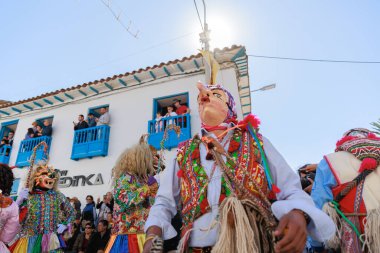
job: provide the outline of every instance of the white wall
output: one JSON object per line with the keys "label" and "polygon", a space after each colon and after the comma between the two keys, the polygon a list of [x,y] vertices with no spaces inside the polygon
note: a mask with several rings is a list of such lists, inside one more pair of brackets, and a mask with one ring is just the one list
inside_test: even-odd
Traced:
{"label": "white wall", "polygon": [[[16,160],[19,146],[32,122],[39,118],[47,116],[54,116],[53,125],[53,133],[50,154],[50,164],[55,168],[68,171],[68,176],[95,174],[94,180],[97,174],[102,173],[104,184],[100,185],[61,188],[62,192],[69,197],[77,196],[84,205],[86,195],[93,195],[95,199],[110,190],[111,176],[111,171],[120,153],[126,148],[138,142],[140,136],[147,132],[147,122],[152,119],[153,102],[154,98],[189,92],[189,106],[191,110],[191,123],[192,135],[199,131],[200,125],[196,99],[198,94],[196,87],[197,81],[205,79],[203,73],[179,79],[166,81],[162,83],[139,87],[131,90],[119,91],[114,91],[107,96],[99,95],[93,98],[71,103],[57,108],[42,110],[32,115],[19,115],[19,120],[16,132],[15,139],[10,161],[10,165],[14,165]],[[70,160],[74,132],[72,121],[76,121],[79,114],[87,114],[88,108],[102,105],[109,104],[109,112],[111,116],[109,150],[107,157],[98,157],[76,161]],[[233,95],[237,104],[238,114],[240,118],[242,114],[239,99],[237,82],[234,68],[221,71],[219,78],[222,83]],[[24,167],[23,169],[14,169],[15,177],[24,179],[27,171]],[[166,163],[172,161],[175,155],[175,148],[170,151],[165,151]],[[13,118],[0,121],[5,122],[18,118]],[[25,184],[21,181],[20,188]]]}

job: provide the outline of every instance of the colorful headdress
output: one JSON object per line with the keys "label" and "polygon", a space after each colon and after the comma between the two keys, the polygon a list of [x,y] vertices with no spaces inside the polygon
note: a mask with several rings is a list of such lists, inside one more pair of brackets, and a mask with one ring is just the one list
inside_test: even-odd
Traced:
{"label": "colorful headdress", "polygon": [[336,147],[336,152],[341,151],[346,151],[351,153],[358,159],[362,162],[359,172],[366,170],[374,170],[379,166],[380,162],[380,138],[375,135],[374,133],[367,129],[361,128],[355,128],[346,132],[343,137],[337,142]]}
{"label": "colorful headdress", "polygon": [[41,164],[36,167],[32,175],[32,185],[33,183],[32,190],[35,186],[37,188],[52,189],[56,189],[58,184],[59,174],[51,167],[46,164]]}

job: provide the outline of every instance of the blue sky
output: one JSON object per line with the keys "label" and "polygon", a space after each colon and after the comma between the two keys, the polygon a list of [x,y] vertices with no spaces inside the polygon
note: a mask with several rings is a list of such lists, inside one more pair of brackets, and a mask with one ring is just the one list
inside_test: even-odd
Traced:
{"label": "blue sky", "polygon": [[[122,11],[121,19],[124,24],[131,22],[132,32],[140,31],[138,40],[126,32],[100,0],[30,1],[0,1],[0,85],[1,89],[0,98],[15,101],[43,93],[126,72],[196,53],[199,47],[198,34],[201,29],[192,0],[173,1],[110,1],[113,9],[118,13]],[[249,57],[249,68],[251,87],[256,88],[277,82],[277,88],[269,91],[253,93],[253,112],[262,119],[262,131],[281,152],[293,168],[307,162],[318,162],[324,154],[332,152],[336,141],[344,131],[354,127],[370,127],[369,123],[379,118],[380,64],[322,63],[265,59]],[[212,46],[222,47],[236,44],[246,46],[248,54],[306,58],[362,60],[367,61],[380,61],[380,1],[321,0],[317,1],[291,0],[246,1],[206,0],[208,8],[208,22],[211,30]],[[203,10],[200,0],[198,6]]]}

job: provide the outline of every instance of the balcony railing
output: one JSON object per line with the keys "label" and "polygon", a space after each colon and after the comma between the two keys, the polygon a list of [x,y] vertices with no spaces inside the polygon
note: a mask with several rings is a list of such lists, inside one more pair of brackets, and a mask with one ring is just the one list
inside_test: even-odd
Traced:
{"label": "balcony railing", "polygon": [[8,164],[9,163],[9,159],[12,148],[10,145],[5,145],[0,148],[0,163]]}
{"label": "balcony railing", "polygon": [[108,156],[108,151],[109,139],[110,127],[107,125],[98,126],[79,130],[75,131],[72,150],[71,159],[78,160],[84,158],[90,158],[98,156]]}
{"label": "balcony railing", "polygon": [[[23,140],[20,145],[18,154],[16,162],[16,166],[21,167],[28,166],[30,165],[29,161],[31,156],[33,152],[34,147],[43,141],[47,143],[49,149],[45,152],[48,154],[50,149],[50,146],[52,138],[48,136],[41,136],[41,137],[29,139],[27,140]],[[45,153],[43,149],[45,148],[41,145],[36,152],[35,164],[39,163],[38,162],[38,161],[43,160],[47,158]]]}
{"label": "balcony railing", "polygon": [[[165,117],[158,121],[156,120],[150,120],[148,123],[148,131],[149,135],[148,139],[148,143],[153,146],[157,149],[161,149],[161,142],[164,137],[164,133],[166,128],[171,129],[167,131],[168,136],[167,137],[163,144],[163,148],[170,149],[178,146],[179,143],[191,138],[191,129],[190,114],[184,114],[184,115]],[[177,125],[180,129],[179,136],[172,128]]]}

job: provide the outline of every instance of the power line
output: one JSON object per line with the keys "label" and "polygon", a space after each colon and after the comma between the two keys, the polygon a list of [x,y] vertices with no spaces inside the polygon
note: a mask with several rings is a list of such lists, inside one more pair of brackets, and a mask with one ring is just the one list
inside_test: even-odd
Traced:
{"label": "power line", "polygon": [[199,12],[197,5],[196,0],[194,0],[194,3],[198,17],[202,30],[203,31],[204,30],[203,26]]}
{"label": "power line", "polygon": [[256,55],[248,54],[247,56],[258,58],[274,59],[279,60],[284,60],[301,61],[318,62],[337,63],[344,63],[363,64],[380,64],[380,61],[362,61],[348,60],[344,60],[324,59],[320,59],[302,58],[284,57],[270,56],[260,55]]}
{"label": "power line", "polygon": [[121,10],[118,15],[115,10],[111,7],[111,3],[110,0],[108,0],[106,3],[105,0],[100,0],[109,10],[116,20],[129,34],[137,39],[138,37],[139,30],[135,31],[137,32],[132,32],[131,28],[132,22],[130,19],[128,25],[125,25],[123,21],[121,19],[122,13],[123,15],[124,10],[121,9]]}

